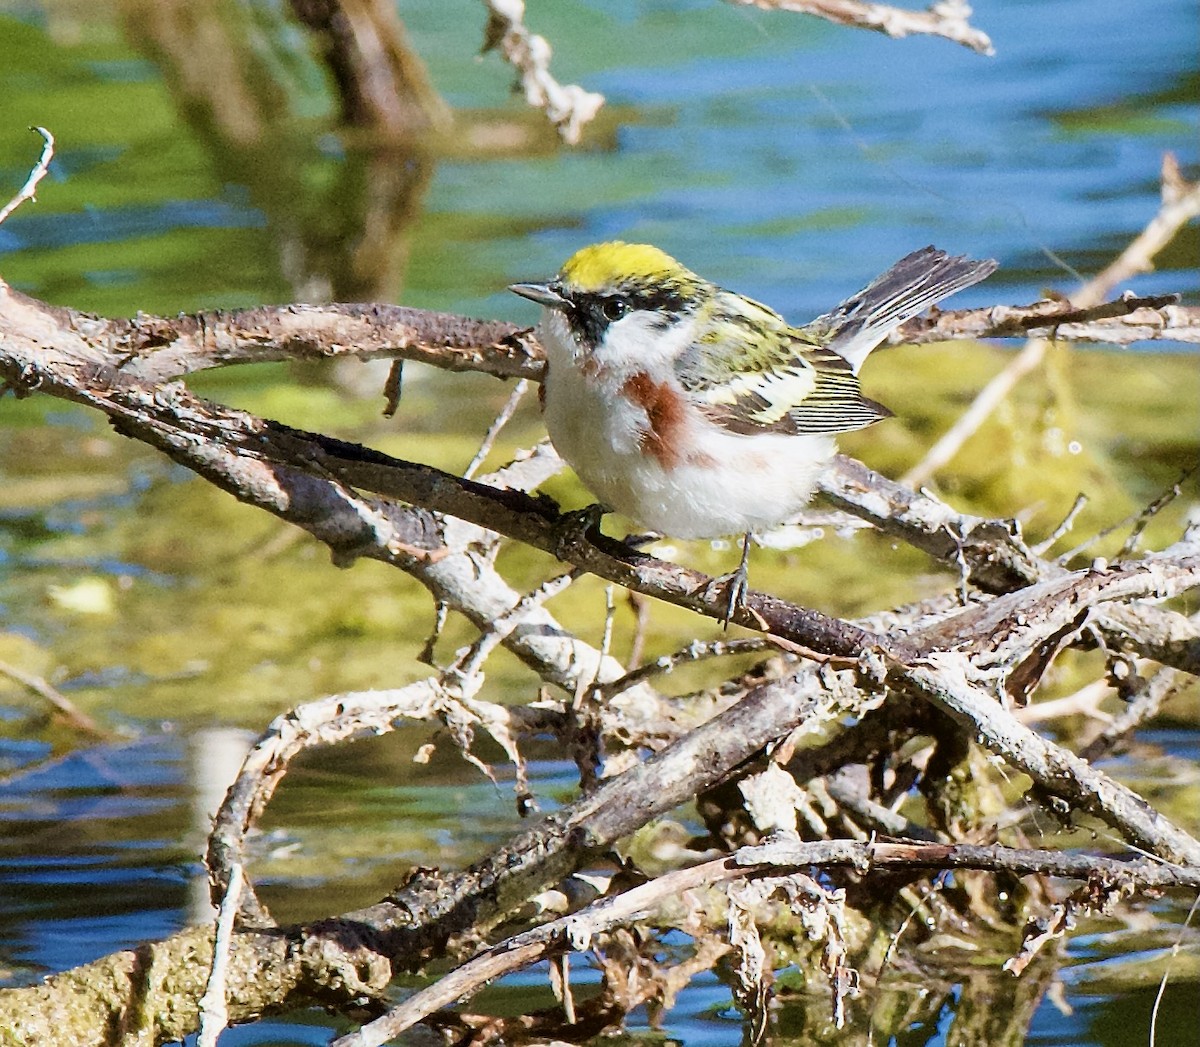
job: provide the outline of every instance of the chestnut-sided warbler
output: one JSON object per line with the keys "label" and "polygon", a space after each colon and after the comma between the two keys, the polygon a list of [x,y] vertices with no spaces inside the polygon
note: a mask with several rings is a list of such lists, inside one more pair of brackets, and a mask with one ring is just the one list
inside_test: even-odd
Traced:
{"label": "chestnut-sided warbler", "polygon": [[545,424],[555,448],[604,506],[624,514],[641,527],[678,538],[708,538],[745,533],[742,563],[728,594],[731,614],[741,597],[751,533],[775,528],[808,502],[820,471],[835,452],[834,434],[864,428],[892,413],[861,393],[857,373],[866,356],[899,325],[945,297],[992,274],[997,263],[949,256],[931,246],[912,253],[833,311],[797,328],[766,306],[707,281],[654,246],[611,242],[581,248],[548,282],[515,284],[509,289],[544,306],[539,335],[549,364],[543,385]]}

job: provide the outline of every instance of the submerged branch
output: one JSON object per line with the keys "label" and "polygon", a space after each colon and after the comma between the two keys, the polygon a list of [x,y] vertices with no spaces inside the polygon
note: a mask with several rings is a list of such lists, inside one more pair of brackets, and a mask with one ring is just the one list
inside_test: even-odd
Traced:
{"label": "submerged branch", "polygon": [[891,869],[1008,871],[1019,875],[1038,874],[1089,881],[1097,891],[1101,884],[1128,885],[1145,891],[1200,886],[1200,870],[1179,869],[1144,860],[1126,861],[1040,850],[1024,850],[998,846],[947,845],[903,840],[885,843],[859,843],[845,840],[810,842],[775,840],[764,846],[743,848],[729,856],[668,873],[571,914],[510,937],[486,949],[383,1016],[334,1041],[330,1047],[380,1047],[437,1010],[469,997],[490,981],[526,968],[548,956],[588,948],[593,938],[614,927],[644,916],[690,891],[740,880],[803,873],[807,870],[847,868],[867,878],[875,870]]}

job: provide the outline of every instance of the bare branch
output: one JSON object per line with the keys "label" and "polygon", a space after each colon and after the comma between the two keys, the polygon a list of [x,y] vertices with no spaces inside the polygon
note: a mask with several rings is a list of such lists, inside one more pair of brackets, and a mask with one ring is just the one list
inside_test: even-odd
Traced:
{"label": "bare branch", "polygon": [[1188,183],[1182,175],[1174,153],[1168,152],[1164,154],[1160,175],[1162,203],[1160,209],[1138,236],[1105,269],[1095,276],[1075,298],[1083,306],[1095,304],[1111,293],[1115,287],[1136,275],[1153,270],[1153,258],[1172,241],[1182,227],[1200,214],[1200,182]]}
{"label": "bare branch", "polygon": [[485,321],[400,306],[351,304],[321,306],[299,305],[254,308],[232,312],[208,312],[169,318],[140,314],[133,319],[116,321],[43,305],[0,283],[0,312],[15,320],[24,313],[26,322],[73,327],[92,353],[122,373],[151,381],[165,381],[208,368],[240,363],[334,358],[399,359],[428,363],[448,371],[477,371],[505,378],[540,378],[544,366],[541,351],[530,330],[503,321]]}
{"label": "bare branch", "polygon": [[[1088,310],[1099,305],[1117,283],[1151,267],[1151,259],[1174,238],[1180,228],[1200,212],[1200,183],[1187,184],[1181,177],[1173,155],[1168,152],[1162,162],[1163,204],[1142,232],[1106,269],[1089,281],[1072,296],[1071,310]],[[904,476],[902,482],[919,487],[955,456],[967,440],[1008,396],[1022,377],[1040,366],[1049,344],[1045,338],[1034,338],[979,392],[970,406],[926,454],[922,460]],[[1128,334],[1170,329],[1175,340],[1200,342],[1200,310],[1171,306],[1154,307],[1145,312],[1135,311],[1117,323],[1130,325]],[[1072,328],[1071,322],[1057,326],[1051,323],[1053,339]],[[1081,330],[1085,332],[1101,321],[1084,321]]]}
{"label": "bare branch", "polygon": [[[719,619],[725,609],[706,576],[655,559],[594,532],[584,533],[545,502],[518,491],[502,491],[336,440],[293,430],[199,400],[181,389],[152,386],[113,373],[98,374],[86,360],[42,339],[29,346],[12,336],[6,340],[0,371],[13,381],[40,384],[46,391],[102,409],[126,432],[148,442],[226,487],[231,483],[229,469],[259,468],[272,477],[303,462],[306,485],[318,478],[337,481],[336,490],[359,489],[403,499],[521,540],[611,581]],[[931,673],[921,644],[900,635],[885,636],[761,593],[750,593],[737,620],[751,629],[763,629],[814,652],[854,659],[878,651],[893,665],[894,678],[962,721],[966,719],[991,748],[1011,759],[1045,786],[1102,815],[1143,847],[1169,857],[1200,853],[1200,844],[1159,820],[1141,799],[1083,766],[1077,767],[1009,717],[1001,722],[986,707],[995,703],[969,684],[962,662],[945,663],[944,671]],[[1164,561],[1126,565],[1110,581],[1163,595],[1194,583],[1195,558],[1180,557],[1173,572]],[[1078,591],[1087,600],[1100,601],[1104,587],[1085,585]],[[196,437],[219,438],[223,467],[217,469],[212,446]],[[304,527],[315,526],[309,513],[297,513]]]}
{"label": "bare branch", "polygon": [[45,701],[75,730],[98,737],[109,737],[111,733],[103,728],[43,678],[26,672],[5,662],[0,662],[0,676],[8,677]]}
{"label": "bare branch", "polygon": [[[114,320],[47,305],[20,293],[0,281],[0,320],[7,326],[50,338],[65,334],[94,362],[147,381],[166,381],[209,368],[241,363],[332,358],[413,360],[451,371],[477,371],[501,377],[540,380],[544,366],[541,349],[532,330],[502,321],[486,321],[392,305],[293,305],[164,317],[141,314],[130,320]],[[1085,311],[1059,302],[941,313],[909,322],[892,339],[907,342],[929,342],[955,338],[1023,338],[1030,330],[1053,328],[1057,337],[1118,342],[1158,338],[1200,342],[1200,308],[1165,305],[1150,309],[1144,303],[1166,301],[1124,298]]]}
{"label": "bare branch", "polygon": [[243,867],[236,862],[231,869],[226,889],[218,911],[213,946],[213,955],[207,987],[199,1003],[200,1025],[197,1047],[216,1047],[220,1034],[228,1026],[227,976],[234,922],[240,907],[244,878]]}
{"label": "bare branch", "polygon": [[995,55],[994,47],[986,34],[970,25],[971,8],[962,0],[938,0],[923,12],[859,0],[730,0],[735,3],[770,10],[779,10],[808,14],[837,24],[877,31],[894,38],[902,38],[912,35],[931,35],[947,39],[986,56]]}
{"label": "bare branch", "polygon": [[1079,751],[1081,758],[1092,761],[1110,752],[1138,726],[1152,719],[1171,696],[1183,685],[1185,678],[1175,669],[1163,668],[1144,681],[1137,694],[1100,734]]}
{"label": "bare branch", "polygon": [[1017,521],[987,520],[957,511],[927,491],[915,491],[878,474],[856,460],[838,454],[818,479],[818,490],[837,507],[874,524],[882,533],[899,537],[945,563],[963,566],[968,580],[988,592],[1008,592],[1044,577],[1047,567],[1026,548]]}
{"label": "bare branch", "polygon": [[821,869],[848,868],[866,876],[877,869],[973,869],[1053,876],[1154,890],[1172,887],[1200,887],[1200,870],[1178,868],[1144,860],[1134,861],[994,846],[947,845],[908,841],[887,843],[832,841],[805,843],[780,839],[764,846],[743,848],[730,856],[668,873],[569,915],[511,937],[483,951],[380,1018],[332,1042],[331,1047],[379,1047],[434,1012],[476,992],[488,982],[568,949],[585,950],[593,937],[620,924],[638,918],[699,887]]}
{"label": "bare branch", "polygon": [[750,638],[702,642],[694,639],[688,645],[672,654],[660,656],[651,662],[630,671],[600,688],[601,697],[606,701],[635,685],[664,674],[670,674],[679,665],[711,658],[726,657],[771,650],[773,646],[771,637],[756,637]]}
{"label": "bare branch", "polygon": [[1039,787],[1068,801],[1069,808],[1089,811],[1120,830],[1132,843],[1171,862],[1200,866],[1200,842],[1176,826],[1167,824],[1160,813],[1137,794],[1096,769],[1076,755],[1046,739],[1021,723],[994,699],[982,693],[969,679],[966,660],[952,655],[933,655],[928,659],[930,668],[915,665],[907,675],[915,691],[944,711],[987,748],[1030,776]]}
{"label": "bare branch", "polygon": [[1022,337],[1038,332],[1046,332],[1053,340],[1095,342],[1125,345],[1140,341],[1170,341],[1200,344],[1200,307],[1178,306],[1178,295],[1138,296],[1127,293],[1114,300],[1086,307],[1060,299],[1050,299],[1023,306],[994,306],[978,309],[937,311],[908,321],[889,336],[888,344],[921,344],[958,339],[988,339]]}
{"label": "bare branch", "polygon": [[528,388],[528,380],[523,378],[516,382],[509,398],[487,431],[477,451],[463,473],[464,478],[470,479],[487,458],[499,434],[511,418]]}
{"label": "bare branch", "polygon": [[527,103],[531,106],[543,110],[564,141],[572,145],[578,142],[584,126],[592,120],[605,101],[603,95],[588,91],[577,85],[561,85],[550,72],[549,67],[552,49],[544,37],[531,33],[524,23],[525,7],[524,0],[484,0],[489,12],[483,51],[498,47],[507,62],[517,70]]}
{"label": "bare branch", "polygon": [[[217,905],[227,891],[233,869],[246,863],[245,841],[296,756],[304,751],[388,733],[406,720],[439,722],[449,717],[491,729],[509,739],[534,731],[554,730],[561,718],[551,710],[531,707],[508,707],[482,703],[456,685],[457,674],[451,673],[406,685],[398,690],[357,692],[335,695],[304,704],[276,718],[248,753],[216,817],[208,846],[207,862]],[[247,882],[241,904],[242,914],[256,925],[265,926],[272,922]]]}
{"label": "bare branch", "polygon": [[53,156],[55,143],[54,136],[45,128],[37,126],[29,128],[44,139],[43,149],[36,165],[19,191],[0,211],[0,223],[4,222],[22,202],[35,199],[36,187],[46,174]]}
{"label": "bare branch", "polygon": [[[973,739],[1031,777],[1036,788],[1116,828],[1135,846],[1172,862],[1200,864],[1200,844],[1130,790],[1020,723],[995,697],[1015,675],[1035,682],[1057,650],[1084,626],[1122,652],[1158,643],[1168,661],[1200,646],[1158,602],[1200,585],[1200,553],[1189,543],[1137,561],[1072,573],[1031,553],[1013,525],[967,517],[930,495],[890,483],[848,459],[838,459],[822,485],[838,505],[962,570],[963,607],[950,598],[902,610],[904,628],[893,628],[882,613],[867,627],[752,593],[744,625],[771,630],[773,644],[836,658],[833,664],[789,666],[789,675],[755,687],[739,680],[737,703],[683,737],[673,723],[657,737],[678,739],[667,748],[604,782],[581,800],[538,821],[498,852],[457,877],[424,872],[373,907],[295,933],[305,943],[287,987],[269,1006],[306,999],[305,964],[323,962],[327,945],[336,962],[362,963],[343,983],[350,994],[378,990],[396,964],[418,962],[463,929],[483,933],[523,900],[659,814],[735,775],[770,744],[791,751],[793,730],[816,731],[890,701],[887,709],[932,709],[904,722],[910,731],[938,719],[952,740]],[[104,411],[121,433],[142,440],[247,501],[295,522],[328,543],[342,563],[368,555],[404,567],[451,607],[463,607],[484,635],[450,670],[399,691],[335,696],[280,717],[253,751],[218,820],[209,851],[218,890],[243,855],[245,838],[297,751],[389,729],[399,718],[412,715],[449,724],[468,752],[472,730],[490,730],[518,765],[517,739],[532,727],[561,728],[559,710],[502,710],[473,696],[482,660],[500,642],[572,694],[621,676],[619,665],[564,633],[540,603],[557,581],[525,597],[495,574],[491,552],[502,533],[622,585],[716,617],[725,610],[704,577],[586,530],[547,500],[526,493],[560,466],[552,452],[541,447],[483,484],[217,405],[136,373],[141,363],[155,370],[152,342],[133,359],[115,353],[108,322],[52,309],[0,288],[0,376],[18,395],[38,390]],[[430,314],[413,314],[413,341],[392,352],[475,367],[537,367],[537,348],[518,329],[494,325],[483,353],[468,344],[481,328],[456,341],[453,317],[418,330]],[[231,943],[231,968],[250,969],[277,944],[246,927]],[[244,350],[233,342],[215,351],[205,322],[184,334],[205,360]],[[300,327],[288,328],[282,312],[258,318],[289,347],[307,352]],[[248,884],[243,912],[258,924],[270,923]],[[180,342],[164,358],[183,373],[193,367]],[[231,996],[231,1021],[265,1005]],[[332,314],[332,324],[372,322],[363,311]],[[335,333],[324,345],[337,352],[343,344]],[[242,944],[256,952],[242,968]],[[1028,669],[1031,648],[1042,660]]]}

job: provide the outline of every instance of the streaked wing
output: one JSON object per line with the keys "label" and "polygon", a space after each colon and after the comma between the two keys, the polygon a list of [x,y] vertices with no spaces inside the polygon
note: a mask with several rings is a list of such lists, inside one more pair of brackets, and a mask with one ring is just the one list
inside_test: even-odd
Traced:
{"label": "streaked wing", "polygon": [[723,318],[746,328],[747,342],[754,350],[730,360],[729,352],[730,337],[718,344],[695,343],[680,359],[678,371],[681,383],[710,420],[732,432],[745,435],[767,432],[786,434],[831,434],[864,428],[892,413],[886,408],[862,395],[857,376],[847,361],[836,353],[811,343],[767,308],[746,301],[738,316]]}
{"label": "streaked wing", "polygon": [[816,377],[813,390],[800,402],[789,408],[785,416],[796,433],[832,433],[846,432],[864,428],[893,414],[882,404],[863,396],[858,378],[850,364],[841,356],[829,349],[814,348],[805,354],[809,358]]}

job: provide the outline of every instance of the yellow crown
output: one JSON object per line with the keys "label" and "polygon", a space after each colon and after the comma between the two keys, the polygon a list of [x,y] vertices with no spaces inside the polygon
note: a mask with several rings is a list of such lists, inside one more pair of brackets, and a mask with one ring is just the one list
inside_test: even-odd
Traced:
{"label": "yellow crown", "polygon": [[676,281],[693,275],[673,258],[658,248],[650,245],[614,241],[590,245],[581,249],[566,262],[561,273],[563,279],[572,286],[584,292],[595,292],[623,284],[659,281],[669,278]]}

